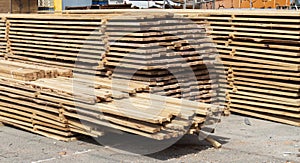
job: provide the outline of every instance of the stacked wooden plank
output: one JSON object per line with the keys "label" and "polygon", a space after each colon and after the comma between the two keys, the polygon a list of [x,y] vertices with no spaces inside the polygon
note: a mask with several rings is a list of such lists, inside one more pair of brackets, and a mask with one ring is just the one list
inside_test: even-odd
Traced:
{"label": "stacked wooden plank", "polygon": [[[154,139],[160,140],[179,136],[188,133],[199,134],[201,129],[205,122],[213,123],[219,120],[211,117],[218,117],[222,111],[222,107],[195,101],[210,103],[215,102],[213,89],[217,86],[217,71],[210,71],[209,67],[214,65],[215,51],[205,33],[205,29],[192,23],[185,22],[171,14],[146,14],[138,17],[126,15],[113,19],[103,15],[68,15],[3,15],[5,22],[6,44],[3,65],[10,65],[1,67],[0,80],[1,109],[0,116],[0,121],[34,132],[61,140],[71,140],[76,138],[77,134],[84,134],[92,136],[101,136],[104,129],[116,129]],[[124,20],[129,23],[125,33],[130,33],[121,39],[115,40],[124,34],[124,30],[121,25]],[[133,70],[138,70],[133,79],[129,80]],[[74,70],[74,74],[70,76],[70,70]],[[202,41],[194,43],[195,38]],[[149,90],[154,93],[159,95],[149,94]],[[174,97],[164,97],[160,95],[172,96]]]}
{"label": "stacked wooden plank", "polygon": [[228,106],[232,112],[248,115],[261,118],[293,125],[300,126],[299,80],[300,80],[299,62],[300,46],[300,21],[299,19],[300,13],[295,11],[268,12],[258,11],[223,11],[214,11],[212,12],[203,12],[197,13],[195,12],[188,14],[190,18],[201,22],[205,20],[210,24],[211,30],[211,36],[216,44],[224,65],[227,67],[228,76],[227,80],[229,85],[223,85],[228,88],[227,94]]}
{"label": "stacked wooden plank", "polygon": [[0,22],[0,57],[3,57],[5,52],[6,52],[6,29],[5,31],[6,27],[5,20],[1,19]]}
{"label": "stacked wooden plank", "polygon": [[[211,37],[215,42],[227,72],[228,80],[224,80],[223,85],[226,90],[220,92],[220,95],[227,96],[228,107],[234,112],[299,126],[299,87],[298,81],[299,71],[298,67],[299,43],[299,19],[300,13],[297,11],[276,11],[254,10],[168,10],[168,12],[175,13],[183,16],[199,24],[207,23],[211,29]],[[113,15],[136,11],[137,10],[101,10],[99,11],[68,11],[63,14],[109,14]],[[161,10],[147,10],[154,13]]]}
{"label": "stacked wooden plank", "polygon": [[[75,71],[92,75],[111,75],[114,68],[119,65],[120,59],[122,57],[122,72],[114,73],[114,77],[130,78],[129,74],[133,72],[138,66],[147,66],[137,72],[133,79],[150,83],[153,88],[153,93],[175,97],[195,100],[203,102],[216,102],[216,99],[212,99],[215,95],[215,88],[218,87],[217,81],[218,75],[214,70],[214,61],[216,54],[215,48],[211,45],[211,41],[206,35],[204,27],[181,18],[176,18],[174,14],[158,13],[150,13],[151,17],[145,17],[149,12],[138,16],[134,15],[122,15],[114,14],[109,19],[103,15],[92,15],[84,16],[74,15],[70,16],[58,15],[35,15],[34,17],[29,15],[7,15],[5,19],[8,38],[6,59],[36,64],[49,65],[71,69],[75,67]],[[136,53],[144,53],[137,57]],[[128,28],[123,28],[125,22]],[[104,69],[109,70],[107,74]],[[142,63],[137,65],[137,61]],[[188,67],[183,70],[182,67]]]}
{"label": "stacked wooden plank", "polygon": [[[6,32],[9,38],[8,49],[11,49],[7,54],[6,58],[23,62],[30,62],[36,64],[51,65],[57,67],[72,69],[76,66],[76,70],[85,73],[96,74],[96,66],[101,60],[101,56],[105,51],[105,44],[103,41],[104,34],[102,28],[102,21],[101,17],[92,18],[88,17],[86,18],[54,16],[50,15],[46,16],[41,16],[37,15],[33,16],[27,15],[8,15],[5,20],[6,26]],[[100,69],[98,73],[101,74]]]}
{"label": "stacked wooden plank", "polygon": [[[94,91],[94,96],[91,95],[84,92],[72,93],[72,84],[70,78],[39,79],[39,80],[30,82],[22,81],[9,78],[1,77],[1,117],[1,121],[34,132],[61,140],[73,140],[75,133],[86,133],[88,135],[93,135],[88,133],[84,129],[78,130],[74,129],[77,132],[73,132],[73,127],[70,127],[69,121],[63,111],[65,107],[73,108],[76,103],[74,100],[81,101],[78,104],[89,106],[96,103],[96,101],[111,101],[112,93],[106,89],[98,89]],[[120,93],[116,95],[118,98],[125,97],[129,97]]]}
{"label": "stacked wooden plank", "polygon": [[118,78],[129,79],[146,82],[151,86],[151,92],[156,94],[210,103],[217,101],[211,97],[217,97],[214,88],[218,88],[217,81],[218,75],[214,69],[209,67],[214,67],[214,61],[217,53],[211,41],[207,36],[204,26],[196,24],[189,20],[174,16],[174,14],[156,13],[151,15],[151,17],[131,15],[111,18],[106,25],[106,32],[110,43],[109,47],[109,51],[106,55],[103,62],[104,66],[112,76],[114,78]]}
{"label": "stacked wooden plank", "polygon": [[[39,79],[35,81],[28,82],[4,77],[0,77],[0,93],[1,97],[0,104],[0,120],[5,123],[40,134],[60,140],[68,141],[76,138],[76,134],[83,134],[96,137],[102,135],[106,128],[116,129],[154,139],[161,140],[179,136],[188,133],[198,133],[210,112],[211,105],[207,104],[167,97],[164,98],[157,95],[150,95],[147,93],[139,93],[133,96],[132,92],[141,91],[149,87],[133,82],[129,88],[117,92],[104,88],[112,82],[110,79],[101,78],[101,82],[90,83],[87,81],[69,78],[61,77],[49,79]],[[77,84],[82,86],[79,91],[73,88]],[[126,87],[120,83],[118,87]],[[84,91],[84,84],[86,88],[91,88]]]}
{"label": "stacked wooden plank", "polygon": [[42,78],[52,78],[60,76],[69,77],[73,76],[72,75],[72,71],[71,70],[47,67],[43,66],[33,65],[26,64],[18,62],[14,62],[6,60],[1,60],[0,58],[0,76],[5,77],[27,81],[33,81]]}

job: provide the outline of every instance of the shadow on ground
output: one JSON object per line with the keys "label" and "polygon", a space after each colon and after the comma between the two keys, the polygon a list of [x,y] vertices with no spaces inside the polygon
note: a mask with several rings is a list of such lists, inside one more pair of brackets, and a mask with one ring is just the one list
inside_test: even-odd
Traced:
{"label": "shadow on ground", "polygon": [[[164,141],[154,141],[141,137],[143,138],[135,139],[134,141],[130,141],[129,139],[124,137],[124,142],[120,143],[121,142],[113,142],[115,139],[116,134],[111,134],[106,136],[111,140],[112,140],[111,145],[103,145],[102,143],[103,146],[107,146],[120,150],[127,152],[140,154],[143,153],[150,152],[142,155],[159,160],[167,160],[171,159],[178,158],[191,154],[196,154],[200,152],[201,151],[206,150],[210,148],[213,148],[211,144],[204,140],[200,141],[196,135],[186,135],[176,142],[170,146],[159,151],[156,151],[151,153],[151,151],[155,151],[147,148],[152,148],[158,144],[156,143],[163,143],[164,145]],[[101,141],[93,138],[86,137],[82,137],[80,140],[85,142],[94,144],[99,145],[101,145]],[[211,135],[210,137],[216,140],[222,144],[224,144],[228,143],[229,139],[229,138],[222,137]],[[140,144],[132,144],[137,142],[138,140]],[[102,137],[98,139],[103,139],[103,137]],[[148,144],[151,143],[153,144]],[[140,149],[143,148],[145,149]]]}
{"label": "shadow on ground", "polygon": [[[173,145],[163,151],[157,152],[146,156],[153,158],[161,160],[167,160],[175,158],[179,158],[186,155],[199,153],[200,151],[205,150],[210,148],[214,148],[208,142],[204,140],[200,141],[196,135],[185,135],[185,136]],[[229,138],[222,137],[216,136],[209,136],[212,138],[216,140],[222,144],[226,144],[229,140]]]}
{"label": "shadow on ground", "polygon": [[[177,140],[175,139],[167,141],[166,140],[162,141],[158,141],[135,135],[131,135],[127,134],[124,135],[115,133],[106,133],[106,135],[101,137],[97,139],[90,137],[84,136],[80,136],[78,141],[81,141],[90,144],[105,147],[103,148],[109,147],[111,151],[117,149],[117,152],[112,155],[120,155],[124,154],[129,155],[140,154],[145,156],[151,158],[159,160],[166,160],[183,157],[192,154],[196,154],[200,152],[214,147],[205,140],[200,141],[196,135],[184,135],[181,139]],[[216,140],[222,144],[227,144],[230,138],[216,136],[211,134],[210,137]],[[16,129],[33,134],[33,133],[17,128]],[[10,127],[15,128],[15,127],[8,125]]]}

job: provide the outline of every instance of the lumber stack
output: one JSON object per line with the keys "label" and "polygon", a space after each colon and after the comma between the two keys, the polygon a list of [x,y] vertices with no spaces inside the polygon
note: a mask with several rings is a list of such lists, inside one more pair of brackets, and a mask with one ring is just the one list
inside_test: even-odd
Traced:
{"label": "lumber stack", "polygon": [[[7,49],[11,49],[5,54],[5,59],[34,64],[45,65],[49,65],[62,68],[73,69],[77,72],[89,75],[105,75],[112,76],[116,78],[131,79],[132,73],[135,73],[132,80],[147,82],[152,87],[151,92],[156,94],[199,101],[208,103],[219,101],[212,98],[217,96],[216,90],[218,83],[219,74],[215,70],[215,65],[216,51],[206,34],[204,26],[196,24],[171,14],[161,13],[147,13],[137,16],[135,14],[118,16],[116,13],[109,18],[105,15],[87,15],[83,16],[75,15],[68,16],[62,15],[37,15],[33,16],[23,15],[7,15],[5,19],[6,24],[7,42]],[[115,67],[118,67],[118,71],[113,74]],[[128,28],[123,28],[125,23]]]}
{"label": "lumber stack", "polygon": [[[83,128],[80,130],[75,127],[71,127],[73,120],[65,118],[72,113],[64,113],[64,109],[65,107],[74,114],[75,104],[78,104],[78,107],[82,106],[86,106],[86,109],[92,109],[91,105],[101,101],[111,101],[112,97],[119,98],[129,97],[129,94],[120,92],[117,94],[112,95],[111,91],[104,88],[94,90],[93,94],[81,91],[77,93],[73,93],[72,86],[73,86],[71,78],[64,78],[64,77],[48,79],[39,79],[35,81],[28,82],[9,78],[1,77],[1,120],[2,121],[9,124],[50,137],[61,140],[71,140],[75,138],[76,133],[84,133],[88,135],[95,135],[88,132]],[[76,119],[76,124],[80,124],[78,119]],[[91,133],[98,133],[96,130]],[[100,85],[105,85],[105,82],[102,83]],[[80,112],[84,112],[83,108]],[[135,89],[130,90],[135,92]],[[144,89],[145,87],[139,88]]]}
{"label": "lumber stack", "polygon": [[[299,98],[299,76],[300,32],[299,12],[283,11],[275,13],[256,11],[192,11],[188,10],[172,11],[178,14],[150,12],[137,16],[133,14],[123,14],[124,11],[103,11],[102,13],[81,15],[74,14],[64,15],[3,15],[0,24],[0,58],[2,56],[0,74],[0,121],[40,134],[57,139],[67,141],[75,139],[81,134],[97,137],[105,134],[107,129],[115,129],[157,140],[167,139],[189,133],[199,134],[207,122],[216,122],[218,113],[223,110],[220,103],[222,96],[226,96],[227,108],[233,112],[298,126],[300,121]],[[223,67],[216,62],[217,54],[207,35],[205,23],[209,25],[210,35],[213,39],[226,70],[226,74],[222,75]],[[221,83],[222,89],[218,89]]]}
{"label": "lumber stack", "polygon": [[[300,15],[298,11],[272,11],[232,10],[168,10],[170,13],[175,13],[193,21],[198,24],[207,23],[211,29],[210,36],[216,44],[226,70],[227,79],[219,82],[223,83],[223,87],[218,94],[218,97],[227,96],[228,109],[234,112],[266,119],[289,124],[299,126],[299,88],[298,84],[299,74],[298,62],[299,48],[299,17]],[[87,14],[109,15],[113,16],[135,11],[136,10],[101,10],[99,11],[68,11],[62,14],[68,15]],[[108,68],[108,73],[112,73],[115,62],[116,58],[111,57],[111,60],[104,60]],[[149,69],[148,71],[139,72],[135,75],[136,80],[143,81],[142,76],[138,74],[151,74]],[[124,73],[115,73],[116,77],[124,77]],[[109,55],[115,55],[117,51],[111,50]],[[171,90],[169,95],[175,94],[174,97],[180,97]],[[156,92],[155,88],[156,82],[149,84],[155,87],[152,89]],[[154,13],[161,10],[148,10]],[[137,35],[133,37],[139,37],[144,36],[144,34]],[[174,84],[173,88],[178,90]],[[137,42],[140,40],[133,40]],[[126,71],[128,73],[129,67]]]}
{"label": "lumber stack", "polygon": [[[106,89],[107,85],[113,81],[109,79],[102,78],[100,82],[91,83],[87,81],[63,77],[39,79],[35,81],[23,81],[4,77],[0,77],[0,94],[1,98],[0,103],[0,118],[1,122],[43,135],[60,140],[68,141],[76,139],[78,134],[83,134],[96,137],[103,135],[106,128],[111,128],[154,139],[161,140],[177,137],[187,133],[199,133],[199,132],[207,117],[213,110],[221,109],[217,107],[213,108],[210,104],[207,104],[174,98],[142,93],[150,87],[138,83],[132,82],[129,88],[121,90],[117,92],[110,89]],[[74,81],[81,85],[85,85],[88,89],[85,91],[84,87],[74,91]],[[120,83],[117,87],[126,87]]]}
{"label": "lumber stack", "polygon": [[224,65],[227,69],[227,81],[223,82],[227,88],[226,95],[228,102],[228,106],[232,112],[238,113],[279,122],[293,125],[300,126],[299,80],[300,80],[299,62],[300,46],[300,23],[299,19],[300,13],[295,11],[273,12],[249,11],[245,12],[241,11],[213,11],[211,12],[203,12],[197,13],[195,12],[187,14],[190,18],[201,22],[206,21],[210,24],[211,32],[211,36],[216,44]]}
{"label": "lumber stack", "polygon": [[109,51],[104,58],[103,65],[108,71],[109,74],[114,78],[130,79],[138,81],[147,82],[151,87],[151,92],[156,94],[210,103],[215,102],[218,101],[211,98],[217,96],[214,88],[218,88],[217,81],[218,75],[213,68],[208,68],[214,66],[214,62],[217,54],[210,39],[206,34],[205,27],[194,23],[185,19],[174,17],[174,14],[154,13],[154,18],[150,17],[131,16],[133,15],[111,18],[106,24],[106,32],[110,43],[109,47]]}
{"label": "lumber stack", "polygon": [[[103,59],[103,65],[112,79],[121,79],[139,81],[145,83],[150,86],[150,93],[159,95],[208,103],[218,104],[217,93],[219,73],[215,70],[216,51],[211,41],[207,36],[205,26],[199,25],[170,13],[151,13],[150,16],[138,16],[131,14],[120,17],[111,17],[106,24],[106,31],[110,45],[108,51]],[[221,110],[211,111],[218,114]]]}
{"label": "lumber stack", "polygon": [[[216,52],[206,34],[205,28],[182,20],[173,14],[155,14],[147,13],[137,16],[130,15],[114,18],[102,15],[3,15],[5,23],[5,47],[4,60],[0,60],[1,65],[0,80],[0,110],[0,121],[27,130],[53,138],[66,141],[76,139],[79,134],[83,134],[96,137],[103,135],[107,129],[112,130],[119,130],[153,139],[160,140],[178,137],[184,134],[199,134],[204,125],[212,124],[219,121],[218,117],[223,110],[217,103],[218,72],[214,71]],[[124,29],[124,22],[129,26]]]}
{"label": "lumber stack", "polygon": [[[105,51],[105,43],[103,42],[104,32],[102,29],[102,18],[92,18],[64,17],[47,15],[49,16],[41,16],[37,15],[33,16],[27,15],[21,15],[19,16],[11,15],[5,18],[7,38],[9,38],[7,46],[10,51],[6,54],[5,58],[22,62],[46,65],[50,65],[56,67],[72,69],[76,66],[76,70],[85,73],[96,74],[97,69],[92,66],[96,66],[101,60],[101,56]],[[100,69],[98,74],[102,74]]]}

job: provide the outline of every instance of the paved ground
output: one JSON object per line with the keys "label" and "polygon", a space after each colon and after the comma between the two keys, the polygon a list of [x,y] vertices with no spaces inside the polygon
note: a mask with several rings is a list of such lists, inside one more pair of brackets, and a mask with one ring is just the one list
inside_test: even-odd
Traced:
{"label": "paved ground", "polygon": [[214,137],[223,143],[222,149],[214,149],[204,142],[197,141],[195,137],[188,136],[184,138],[176,144],[165,150],[151,155],[144,156],[119,153],[110,148],[91,143],[91,140],[79,141],[68,143],[56,141],[26,132],[2,126],[0,129],[0,162],[50,162],[60,162],[64,163],[69,162],[149,162],[195,162],[199,163],[211,162],[243,163],[248,162],[252,163],[288,162],[300,162],[299,150],[300,148],[300,128],[266,121],[249,118],[251,125],[245,125],[245,117],[233,115],[232,116],[223,118],[221,123],[217,127]]}

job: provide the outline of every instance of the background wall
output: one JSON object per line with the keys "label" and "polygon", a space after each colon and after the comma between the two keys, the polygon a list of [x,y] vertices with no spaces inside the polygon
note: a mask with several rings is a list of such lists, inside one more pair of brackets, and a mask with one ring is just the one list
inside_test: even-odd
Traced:
{"label": "background wall", "polygon": [[10,6],[11,0],[0,0],[0,13],[6,13],[10,12]]}
{"label": "background wall", "polygon": [[38,8],[38,0],[0,0],[0,13],[6,13],[10,12],[15,13],[36,13]]}

